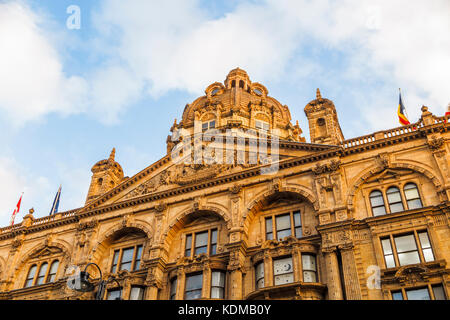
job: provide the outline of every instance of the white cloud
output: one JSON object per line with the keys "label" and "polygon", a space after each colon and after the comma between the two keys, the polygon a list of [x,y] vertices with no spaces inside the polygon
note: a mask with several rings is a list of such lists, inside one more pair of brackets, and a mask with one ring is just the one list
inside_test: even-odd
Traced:
{"label": "white cloud", "polygon": [[86,89],[86,83],[82,78],[74,76],[68,78],[63,72],[63,67],[56,51],[43,30],[39,29],[40,17],[33,13],[27,6],[17,2],[0,3],[0,107],[18,124],[41,117],[51,112],[59,112],[63,114],[67,114],[80,112],[80,99]]}

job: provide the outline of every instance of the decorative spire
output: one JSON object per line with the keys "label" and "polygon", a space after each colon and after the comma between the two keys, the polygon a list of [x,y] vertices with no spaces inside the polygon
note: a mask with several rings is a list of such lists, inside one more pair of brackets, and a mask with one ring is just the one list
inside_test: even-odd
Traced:
{"label": "decorative spire", "polygon": [[320,88],[317,88],[316,95],[316,99],[321,99],[322,98],[321,93],[319,89]]}
{"label": "decorative spire", "polygon": [[110,155],[109,160],[114,161],[115,159],[115,150],[116,152],[115,148],[113,148]]}

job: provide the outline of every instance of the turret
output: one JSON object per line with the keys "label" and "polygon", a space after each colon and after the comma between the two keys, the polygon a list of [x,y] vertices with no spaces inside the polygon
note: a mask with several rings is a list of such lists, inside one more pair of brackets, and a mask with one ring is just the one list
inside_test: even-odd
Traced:
{"label": "turret", "polygon": [[91,170],[93,174],[91,180],[91,182],[86,200],[86,204],[87,203],[100,196],[104,194],[115,187],[123,180],[124,176],[122,168],[119,163],[115,162],[115,149],[114,147],[108,159],[102,160],[98,162],[93,166]]}
{"label": "turret", "polygon": [[304,110],[309,122],[310,138],[311,143],[337,145],[343,141],[344,137],[338,121],[336,109],[333,102],[328,99],[322,98],[319,88],[317,89],[316,98],[307,104]]}

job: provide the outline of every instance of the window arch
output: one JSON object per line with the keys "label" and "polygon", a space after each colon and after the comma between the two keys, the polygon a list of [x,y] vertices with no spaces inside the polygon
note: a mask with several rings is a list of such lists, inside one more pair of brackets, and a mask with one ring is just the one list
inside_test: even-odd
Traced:
{"label": "window arch", "polygon": [[371,192],[369,197],[373,214],[375,216],[377,216],[386,214],[386,210],[383,195],[381,191],[377,190]]}
{"label": "window arch", "polygon": [[37,266],[36,264],[35,264],[31,266],[27,275],[27,276],[24,287],[29,287],[33,285],[35,274],[36,274]]}
{"label": "window arch", "polygon": [[421,208],[423,207],[419,192],[416,184],[411,182],[406,184],[405,185],[403,189],[408,209],[416,209]]}
{"label": "window arch", "polygon": [[386,194],[389,206],[390,212],[390,213],[394,213],[399,212],[404,210],[403,204],[400,191],[399,188],[395,187],[391,187],[387,189]]}

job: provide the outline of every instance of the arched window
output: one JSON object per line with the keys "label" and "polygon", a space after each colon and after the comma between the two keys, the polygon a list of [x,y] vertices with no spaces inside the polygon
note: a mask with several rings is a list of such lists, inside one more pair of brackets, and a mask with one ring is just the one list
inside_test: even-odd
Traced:
{"label": "arched window", "polygon": [[245,81],[241,80],[239,82],[239,88],[244,88],[244,82]]}
{"label": "arched window", "polygon": [[392,213],[403,211],[404,209],[401,197],[400,190],[396,187],[391,187],[387,190],[386,194],[389,205],[390,211]]}
{"label": "arched window", "polygon": [[57,260],[55,260],[51,265],[48,276],[47,277],[47,283],[54,282],[55,280],[55,279],[59,264],[59,261]]}
{"label": "arched window", "polygon": [[36,285],[40,285],[44,283],[44,281],[46,274],[48,266],[48,265],[47,261],[40,266],[40,267],[37,279],[36,280]]}
{"label": "arched window", "polygon": [[418,190],[416,184],[412,183],[407,183],[404,187],[404,192],[408,208],[409,209],[413,209],[422,208],[422,204]]}
{"label": "arched window", "polygon": [[33,285],[33,282],[35,275],[37,267],[37,265],[32,265],[29,270],[25,283],[24,287],[29,287]]}
{"label": "arched window", "polygon": [[231,86],[233,89],[236,85],[236,81],[234,80],[232,80],[231,85]]}
{"label": "arched window", "polygon": [[384,201],[383,196],[381,191],[377,190],[371,192],[369,196],[373,214],[375,216],[383,215],[386,214],[385,204]]}

